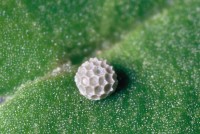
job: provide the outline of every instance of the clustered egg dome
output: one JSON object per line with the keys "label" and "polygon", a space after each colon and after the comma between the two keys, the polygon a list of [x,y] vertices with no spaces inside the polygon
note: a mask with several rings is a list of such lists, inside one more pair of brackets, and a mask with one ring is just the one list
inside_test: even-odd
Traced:
{"label": "clustered egg dome", "polygon": [[80,66],[75,76],[75,81],[78,88],[81,94],[87,98],[93,100],[99,100],[104,98],[108,96],[115,91],[115,90],[117,86],[117,76],[115,72],[112,67],[106,63],[106,60],[100,60],[96,58],[90,58],[89,61],[87,61]]}

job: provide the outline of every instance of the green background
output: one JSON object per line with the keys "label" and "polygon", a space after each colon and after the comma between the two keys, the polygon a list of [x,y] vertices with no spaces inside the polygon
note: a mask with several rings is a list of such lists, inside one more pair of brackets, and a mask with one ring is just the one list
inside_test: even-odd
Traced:
{"label": "green background", "polygon": [[[33,1],[25,0],[8,0],[0,2],[0,96],[1,100],[0,109],[0,133],[7,133],[95,133],[99,134],[112,133],[186,133],[200,133],[200,35],[200,1],[196,0],[123,0],[98,0],[94,1],[88,0],[73,1],[63,0],[51,0],[47,1],[37,0]],[[79,65],[90,57],[98,57],[106,59],[114,68],[118,76],[119,84],[116,92],[110,96],[103,100],[95,101],[88,100],[80,95],[74,81],[74,76]]]}

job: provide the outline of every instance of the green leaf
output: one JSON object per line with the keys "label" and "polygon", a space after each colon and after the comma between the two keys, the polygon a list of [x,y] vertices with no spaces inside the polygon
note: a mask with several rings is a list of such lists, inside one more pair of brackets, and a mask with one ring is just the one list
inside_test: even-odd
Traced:
{"label": "green leaf", "polygon": [[1,1],[0,15],[0,30],[1,28],[0,35],[0,47],[1,51],[0,56],[0,94],[4,94],[11,91],[15,90],[21,84],[25,83],[26,81],[35,79],[35,77],[44,75],[47,71],[51,70],[57,66],[57,57],[56,53],[57,49],[53,46],[46,43],[47,39],[41,30],[41,27],[34,21],[30,18],[27,11],[24,6],[20,2],[10,1]]}
{"label": "green leaf", "polygon": [[76,64],[82,62],[83,58],[91,54],[95,49],[98,49],[103,46],[100,44],[107,44],[111,43],[116,40],[119,40],[121,33],[127,31],[130,27],[134,27],[137,23],[143,20],[149,16],[154,12],[163,8],[169,5],[168,1],[160,0],[155,1],[153,0],[146,1],[144,0],[134,1],[136,0],[125,1],[111,0],[98,0],[94,1],[88,0],[79,1],[61,0],[62,1],[52,0],[47,2],[45,1],[31,1],[27,0],[24,2],[29,12],[36,22],[41,23],[42,28],[47,34],[48,38],[50,38],[62,51],[64,50],[65,54],[61,54],[62,58],[61,61],[64,58],[70,59],[72,63]]}
{"label": "green leaf", "polygon": [[[34,1],[25,0],[25,1],[6,0],[0,2],[0,29],[1,27],[0,36],[0,46],[1,50],[0,57],[0,94],[4,95],[7,93],[11,94],[12,90],[16,91],[19,86],[27,81],[36,79],[37,77],[41,77],[61,64],[68,62],[72,62],[73,65],[81,62],[83,58],[93,53],[101,47],[111,43],[115,38],[119,38],[119,33],[127,30],[130,26],[134,26],[139,19],[149,15],[157,10],[162,8],[167,5],[167,2],[163,1],[154,2],[153,0],[146,2],[142,1],[125,1],[123,2],[103,0],[93,1],[87,0],[76,2],[61,0],[62,1],[52,0],[47,2],[38,0]],[[145,13],[145,9],[150,10]],[[114,26],[118,28],[113,28]]]}
{"label": "green leaf", "polygon": [[[169,7],[145,20],[127,33],[123,33],[123,30],[116,29],[124,37],[119,41],[115,42],[111,49],[101,51],[98,56],[108,60],[114,67],[118,75],[119,84],[116,92],[104,100],[96,101],[90,101],[80,95],[74,81],[74,75],[78,66],[63,66],[54,70],[53,72],[47,73],[53,65],[47,64],[51,58],[46,58],[47,63],[42,62],[46,66],[50,68],[42,72],[44,77],[37,77],[34,81],[29,81],[18,87],[12,98],[0,106],[0,132],[5,133],[198,133],[200,125],[200,87],[199,83],[200,73],[199,51],[200,37],[200,11],[199,7],[200,3],[198,0],[190,1],[174,1],[173,6]],[[105,10],[105,16],[114,16],[108,22],[96,24],[99,26],[105,25],[105,29],[115,29],[115,14],[108,10]],[[41,29],[51,29],[55,24],[44,24]],[[102,29],[102,37],[106,37],[110,30],[106,32]],[[127,28],[131,28],[131,23],[118,24],[123,28],[122,24],[127,24]],[[29,6],[29,12],[33,13],[36,11]],[[42,18],[36,21],[49,20],[46,18]],[[60,49],[53,49],[51,51],[60,52]],[[76,46],[73,50],[82,51]],[[109,7],[112,6],[112,2],[105,6]],[[49,32],[48,37],[53,37],[55,33],[51,35]],[[116,24],[123,22],[118,21]]]}

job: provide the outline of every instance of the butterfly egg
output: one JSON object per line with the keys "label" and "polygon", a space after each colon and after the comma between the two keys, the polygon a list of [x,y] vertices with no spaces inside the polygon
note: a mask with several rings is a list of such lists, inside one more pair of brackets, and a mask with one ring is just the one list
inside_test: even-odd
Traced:
{"label": "butterfly egg", "polygon": [[117,78],[117,76],[112,66],[108,65],[106,61],[95,58],[90,58],[89,60],[85,62],[79,67],[77,72],[75,76],[75,81],[81,95],[82,95],[91,100],[98,100],[106,98],[108,96],[115,91],[116,88],[118,83]]}

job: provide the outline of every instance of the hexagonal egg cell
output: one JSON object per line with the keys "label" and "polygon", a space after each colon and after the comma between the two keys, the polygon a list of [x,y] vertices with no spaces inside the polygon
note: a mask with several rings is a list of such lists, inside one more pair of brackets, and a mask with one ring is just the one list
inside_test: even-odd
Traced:
{"label": "hexagonal egg cell", "polygon": [[94,76],[94,72],[91,70],[90,70],[86,72],[86,74],[89,78],[90,77]]}
{"label": "hexagonal egg cell", "polygon": [[101,62],[102,61],[100,61],[96,58],[91,58],[89,61],[95,66],[99,66]]}
{"label": "hexagonal egg cell", "polygon": [[87,70],[92,70],[93,69],[93,65],[88,62],[87,61],[85,65],[84,65]]}
{"label": "hexagonal egg cell", "polygon": [[95,88],[95,94],[97,95],[101,95],[99,94],[103,93],[103,87],[99,86],[98,86],[96,87]]}
{"label": "hexagonal egg cell", "polygon": [[104,76],[103,76],[99,78],[99,85],[104,85],[106,82]]}
{"label": "hexagonal egg cell", "polygon": [[106,72],[104,68],[100,67],[96,67],[98,66],[94,67],[93,71],[95,75],[96,75],[100,76],[105,74]]}
{"label": "hexagonal egg cell", "polygon": [[90,84],[91,86],[95,86],[98,85],[98,78],[96,76],[92,76],[94,77],[90,78]]}
{"label": "hexagonal egg cell", "polygon": [[99,66],[100,64],[100,62],[98,61],[94,61],[91,63],[95,66]]}
{"label": "hexagonal egg cell", "polygon": [[102,68],[107,68],[108,65],[107,64],[105,60],[103,60],[100,65],[101,65]]}
{"label": "hexagonal egg cell", "polygon": [[92,87],[89,86],[85,88],[86,90],[86,94],[90,96],[95,95],[94,90]]}
{"label": "hexagonal egg cell", "polygon": [[109,95],[105,94],[102,94],[100,97],[100,99],[103,99],[107,97]]}
{"label": "hexagonal egg cell", "polygon": [[100,98],[100,97],[96,95],[92,95],[91,98],[91,99],[95,100],[99,100]]}
{"label": "hexagonal egg cell", "polygon": [[110,91],[111,92],[112,85],[111,84],[107,84],[106,86],[105,84],[104,91],[107,95]]}
{"label": "hexagonal egg cell", "polygon": [[106,73],[105,78],[108,83],[114,83],[114,82],[113,78],[111,74],[107,74]]}
{"label": "hexagonal egg cell", "polygon": [[111,74],[114,73],[112,67],[108,67],[107,66],[106,71]]}
{"label": "hexagonal egg cell", "polygon": [[78,74],[83,75],[87,74],[86,73],[86,69],[84,67],[80,67],[78,70]]}
{"label": "hexagonal egg cell", "polygon": [[89,84],[89,79],[86,77],[82,77],[81,80],[81,84],[85,86],[88,86]]}

